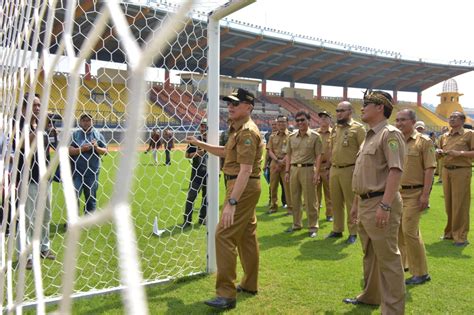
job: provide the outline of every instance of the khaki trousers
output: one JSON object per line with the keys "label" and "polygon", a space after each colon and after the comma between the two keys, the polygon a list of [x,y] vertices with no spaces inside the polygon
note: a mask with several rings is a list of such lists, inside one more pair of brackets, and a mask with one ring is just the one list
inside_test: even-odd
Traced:
{"label": "khaki trousers", "polygon": [[444,232],[444,237],[452,237],[455,242],[466,242],[470,226],[469,223],[470,217],[469,210],[470,212],[471,186],[470,184],[472,175],[471,168],[466,168],[450,169],[444,168],[442,173],[443,187],[445,203],[445,207],[447,215],[447,223]]}
{"label": "khaki trousers", "polygon": [[409,268],[410,273],[414,276],[420,276],[428,274],[427,262],[425,248],[419,227],[420,218],[422,213],[419,207],[419,199],[423,189],[419,188],[420,189],[406,189],[401,191],[403,203],[402,219],[399,231],[399,246],[402,257],[404,268]]}
{"label": "khaki trousers", "polygon": [[[351,223],[350,212],[354,198],[354,194],[352,190],[352,177],[354,169],[354,166],[343,168],[332,167],[330,173],[330,188],[334,219],[333,224],[333,232],[343,232],[346,221],[350,235],[357,235],[357,224]],[[345,213],[347,214],[347,218],[345,219]]]}
{"label": "khaki trousers", "polygon": [[398,234],[402,209],[401,194],[397,193],[393,202],[388,225],[383,228],[376,227],[376,223],[375,214],[382,197],[376,197],[364,200],[359,200],[359,233],[363,251],[364,287],[363,292],[357,296],[357,299],[365,303],[372,304],[381,304],[381,314],[404,314],[405,306],[405,285],[404,274],[398,244]]}
{"label": "khaki trousers", "polygon": [[291,198],[293,205],[293,228],[299,229],[302,228],[301,196],[303,195],[307,213],[308,223],[308,227],[311,232],[315,231],[319,228],[318,217],[318,203],[315,186],[312,181],[314,172],[313,167],[303,167],[299,168],[295,166],[291,166],[290,181]]}
{"label": "khaki trousers", "polygon": [[326,168],[329,166],[321,166],[320,177],[320,181],[317,186],[317,201],[318,199],[320,206],[322,202],[322,191],[324,191],[324,197],[326,209],[325,214],[327,216],[333,216],[333,212],[332,203],[330,192],[330,186],[329,182],[330,170]]}
{"label": "khaki trousers", "polygon": [[292,203],[290,190],[289,185],[284,179],[285,175],[284,167],[279,167],[275,161],[272,161],[270,167],[270,195],[271,200],[270,209],[277,210],[278,208],[277,202],[278,198],[278,187],[280,183],[280,179],[283,183],[283,187],[285,194],[287,204],[287,208],[288,212],[292,212]]}

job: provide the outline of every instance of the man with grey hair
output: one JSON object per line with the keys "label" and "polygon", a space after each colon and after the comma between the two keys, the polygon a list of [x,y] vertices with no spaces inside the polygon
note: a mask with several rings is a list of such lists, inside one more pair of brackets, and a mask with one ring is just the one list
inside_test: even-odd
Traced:
{"label": "man with grey hair", "polygon": [[339,238],[343,236],[345,216],[344,207],[346,207],[347,217],[347,224],[349,232],[349,236],[346,242],[349,244],[355,243],[357,236],[357,224],[351,222],[349,214],[352,207],[354,196],[352,189],[352,176],[358,151],[365,137],[365,130],[362,124],[357,122],[352,119],[353,108],[350,102],[344,101],[337,105],[336,114],[337,123],[331,134],[330,139],[331,165],[329,183],[329,190],[331,194],[333,211],[333,229],[327,238]]}
{"label": "man with grey hair", "polygon": [[410,109],[405,109],[397,113],[396,122],[396,126],[402,133],[404,137],[406,146],[406,157],[401,182],[401,194],[403,202],[402,218],[400,226],[398,243],[402,257],[402,262],[405,268],[408,268],[412,276],[404,282],[408,285],[413,285],[422,284],[431,280],[428,271],[425,247],[420,233],[419,224],[422,212],[428,207],[430,195],[436,163],[435,151],[434,144],[428,136],[421,133],[415,129],[416,121],[416,115],[414,111]]}

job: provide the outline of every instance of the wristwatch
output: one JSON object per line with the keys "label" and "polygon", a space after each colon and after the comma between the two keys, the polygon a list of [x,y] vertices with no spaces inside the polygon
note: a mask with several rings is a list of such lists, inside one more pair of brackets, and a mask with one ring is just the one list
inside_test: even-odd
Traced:
{"label": "wristwatch", "polygon": [[237,200],[233,198],[229,198],[229,199],[228,201],[230,205],[235,206],[238,204]]}
{"label": "wristwatch", "polygon": [[391,209],[391,206],[388,205],[383,203],[384,202],[380,202],[380,204],[379,205],[381,209],[388,212],[391,211],[392,207]]}

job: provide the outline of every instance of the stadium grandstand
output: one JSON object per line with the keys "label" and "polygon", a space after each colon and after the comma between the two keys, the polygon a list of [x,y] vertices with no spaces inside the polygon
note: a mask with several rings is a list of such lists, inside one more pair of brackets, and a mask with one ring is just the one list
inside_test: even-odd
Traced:
{"label": "stadium grandstand", "polygon": [[[256,119],[264,131],[268,128],[268,120],[279,114],[293,114],[298,110],[309,110],[314,113],[324,109],[332,113],[338,102],[348,99],[347,88],[376,89],[391,91],[399,109],[412,106],[430,128],[436,130],[446,124],[446,118],[422,106],[422,92],[433,85],[474,69],[470,64],[444,64],[402,59],[399,53],[346,44],[311,37],[292,34],[291,39],[282,31],[258,27],[232,20],[224,20],[221,24],[221,47],[220,66],[222,78],[233,78],[233,82],[221,87],[221,95],[225,95],[229,89],[240,87],[247,82],[244,78],[251,78],[255,84],[250,90],[257,92],[258,102],[255,109]],[[192,80],[181,80],[180,84],[171,84],[170,73],[183,76],[187,73],[199,73],[205,64],[199,64],[199,60],[205,60],[206,22],[201,21],[193,31],[202,35],[193,48],[180,53],[180,47],[173,45],[165,56],[155,61],[154,66],[165,70],[165,80],[153,83],[148,94],[149,104],[149,114],[146,119],[148,126],[168,122],[174,125],[196,125],[204,115],[207,105],[205,95],[187,93],[187,89],[199,89],[199,86],[185,87],[196,83]],[[100,125],[121,126],[126,100],[123,85],[123,75],[107,76],[109,83],[101,82],[99,72],[96,80],[87,79],[89,70],[85,70],[80,111],[101,112]],[[125,2],[127,15],[137,38],[149,35],[150,27],[146,24],[165,15],[160,10]],[[123,51],[115,48],[119,46],[117,37],[103,35],[103,44],[97,47],[94,58],[119,64],[125,62]],[[95,4],[78,6],[75,20],[87,31],[100,8],[101,2]],[[294,89],[295,83],[316,84],[316,95],[310,98],[288,92]],[[322,96],[323,85],[343,87],[343,94],[338,98]],[[267,92],[267,80],[288,82],[289,87],[279,91]],[[409,103],[398,100],[397,93],[402,91],[417,93],[417,103]],[[226,127],[226,109],[221,103],[221,129]],[[73,43],[78,50],[84,40],[83,36],[76,36]],[[351,99],[356,108],[360,108],[361,99]],[[57,25],[65,15],[64,11],[59,10]],[[53,53],[59,48],[54,41],[49,49]],[[57,96],[58,112],[62,109],[61,97]],[[58,76],[58,89],[66,83]],[[60,38],[61,30],[55,26],[56,38]],[[84,67],[90,70],[90,60]],[[318,124],[314,116],[311,124]],[[56,95],[61,90],[55,89]],[[105,72],[112,69],[101,69]]]}

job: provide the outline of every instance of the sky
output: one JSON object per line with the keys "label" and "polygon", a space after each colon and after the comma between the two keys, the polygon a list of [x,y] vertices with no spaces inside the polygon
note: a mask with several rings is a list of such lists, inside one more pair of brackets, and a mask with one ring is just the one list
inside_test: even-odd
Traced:
{"label": "sky", "polygon": [[[474,62],[474,42],[471,37],[472,23],[472,11],[469,9],[471,2],[466,0],[441,1],[437,0],[401,0],[395,1],[377,0],[334,0],[328,1],[306,0],[257,0],[257,2],[229,16],[228,18],[299,34],[312,36],[346,43],[399,52],[403,58],[417,59],[421,58],[426,61],[447,63],[452,60],[470,60]],[[464,107],[474,108],[474,71],[454,78],[458,84],[459,92],[464,94],[459,100]],[[422,101],[436,106],[440,103],[438,95],[442,90],[442,82],[422,92]],[[323,87],[323,96],[342,96],[342,88]],[[416,94],[399,92],[397,99],[416,102]],[[277,83],[267,87],[270,92],[277,92],[284,86],[289,86],[289,83]],[[360,89],[349,89],[349,97],[361,98]],[[295,86],[308,88],[307,84],[302,86]]]}

